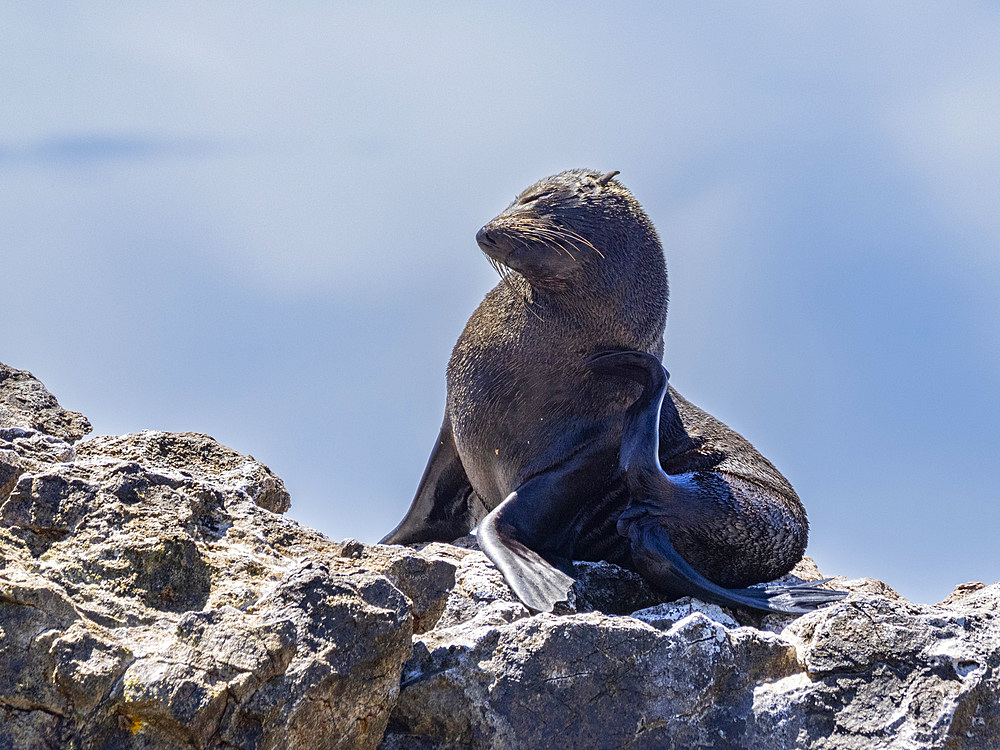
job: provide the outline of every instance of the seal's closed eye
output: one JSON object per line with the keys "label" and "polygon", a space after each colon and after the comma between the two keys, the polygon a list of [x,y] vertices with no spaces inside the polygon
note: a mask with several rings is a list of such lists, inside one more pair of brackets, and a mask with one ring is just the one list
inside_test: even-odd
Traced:
{"label": "seal's closed eye", "polygon": [[535,202],[551,195],[555,191],[551,190],[545,190],[539,192],[533,193],[520,199],[519,204],[526,205]]}

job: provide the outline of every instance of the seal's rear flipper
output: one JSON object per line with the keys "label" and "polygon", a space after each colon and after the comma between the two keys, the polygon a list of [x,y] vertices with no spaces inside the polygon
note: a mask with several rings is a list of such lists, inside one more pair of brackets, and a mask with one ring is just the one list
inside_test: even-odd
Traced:
{"label": "seal's rear flipper", "polygon": [[641,504],[632,506],[623,513],[618,522],[619,532],[630,540],[633,562],[642,575],[656,587],[677,595],[687,595],[725,607],[745,607],[768,612],[791,614],[804,614],[822,606],[845,598],[848,593],[820,588],[825,581],[811,582],[787,586],[774,584],[740,589],[728,589],[717,585],[696,571],[675,549],[666,530],[652,513]]}
{"label": "seal's rear flipper", "polygon": [[[844,598],[847,594],[821,588],[815,582],[791,586],[770,585],[741,589],[726,589],[712,582],[692,567],[675,549],[664,521],[668,516],[674,524],[687,522],[688,527],[697,528],[701,511],[711,512],[719,499],[698,485],[687,485],[664,472],[659,459],[660,426],[659,421],[667,392],[667,374],[657,358],[645,352],[629,351],[607,351],[588,358],[588,367],[598,373],[629,378],[643,386],[643,394],[626,410],[620,457],[620,468],[624,473],[632,505],[618,518],[619,533],[629,539],[633,564],[651,584],[673,594],[688,595],[724,606],[747,607],[768,612],[801,614]],[[770,507],[784,508],[790,499],[771,494]],[[762,488],[760,498],[769,498],[769,488]]]}
{"label": "seal's rear flipper", "polygon": [[497,567],[517,597],[527,606],[536,611],[552,612],[557,604],[568,600],[574,579],[552,565],[536,552],[517,539],[517,529],[504,516],[516,503],[519,494],[515,492],[484,518],[477,531],[478,545]]}

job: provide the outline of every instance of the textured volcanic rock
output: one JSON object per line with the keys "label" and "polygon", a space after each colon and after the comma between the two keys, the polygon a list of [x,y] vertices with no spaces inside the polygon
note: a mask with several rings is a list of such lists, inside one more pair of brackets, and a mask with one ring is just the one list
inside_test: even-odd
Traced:
{"label": "textured volcanic rock", "polygon": [[15,369],[0,362],[0,428],[19,427],[50,435],[72,444],[91,431],[91,424],[82,414],[62,408],[52,394],[29,372]]}
{"label": "textured volcanic rock", "polygon": [[[797,619],[770,618],[771,631],[749,626],[747,613],[733,613],[689,599],[657,605],[623,617],[596,613],[495,617],[478,614],[466,621],[417,635],[383,748],[505,748],[514,747],[689,748],[996,748],[1000,745],[1000,587],[993,584],[945,608],[914,604],[897,597],[863,594]],[[840,580],[839,586],[854,589],[854,582]],[[869,581],[857,581],[859,590],[871,585]]]}
{"label": "textured volcanic rock", "polygon": [[[290,506],[284,483],[265,466],[201,434],[148,432],[73,443],[90,427],[81,415],[65,411],[31,374],[0,366],[0,748],[427,748],[694,748],[843,749],[1000,748],[1000,585],[962,584],[940,606],[913,604],[876,579],[834,580],[830,585],[853,592],[847,600],[798,618],[726,610],[691,599],[664,601],[638,576],[605,563],[577,563],[574,597],[559,614],[533,614],[519,602],[472,538],[411,548],[334,541],[279,514]],[[819,572],[807,557],[788,580],[817,580]]]}
{"label": "textured volcanic rock", "polygon": [[[280,479],[265,466],[202,435],[153,432],[90,440],[73,447],[65,440],[78,436],[65,425],[87,424],[77,415],[67,419],[30,374],[16,372],[17,398],[5,394],[0,403],[18,402],[17,425],[0,428],[0,477],[4,477],[0,506],[0,748],[161,748],[375,747],[381,738],[399,685],[401,666],[411,651],[411,604],[384,574],[341,554],[344,547],[274,512],[288,508],[288,495]],[[386,554],[381,558],[390,568],[401,555]]]}

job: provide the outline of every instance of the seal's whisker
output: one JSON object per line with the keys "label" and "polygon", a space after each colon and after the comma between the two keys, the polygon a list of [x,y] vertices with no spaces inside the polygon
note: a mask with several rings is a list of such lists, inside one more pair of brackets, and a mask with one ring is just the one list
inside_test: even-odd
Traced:
{"label": "seal's whisker", "polygon": [[[513,297],[517,298],[523,309],[530,313],[539,320],[544,320],[533,308],[532,303],[528,300],[528,295],[530,291],[530,285],[527,285],[527,289],[523,291],[518,289],[510,278],[513,270],[488,255],[487,258],[491,265],[497,270],[501,277],[502,281]],[[516,241],[520,238],[516,234],[502,229],[501,232],[506,238]]]}
{"label": "seal's whisker", "polygon": [[574,260],[575,258],[565,245],[557,241],[546,232],[543,228],[534,227],[529,231],[524,231],[523,234],[528,237],[536,240],[543,244],[549,245],[554,248],[559,255],[564,252]]}
{"label": "seal's whisker", "polygon": [[[550,241],[561,240],[575,247],[585,245],[597,253],[600,258],[606,258],[603,253],[587,239],[575,231],[563,226],[559,226],[545,219],[528,217],[518,217],[512,224],[526,234],[531,233],[538,235],[544,234]],[[563,249],[566,247],[560,244]]]}
{"label": "seal's whisker", "polygon": [[543,238],[543,241],[557,246],[557,252],[559,248],[575,261],[577,260],[573,254],[560,240],[568,241],[571,246],[576,247],[572,240],[567,238],[546,226],[540,226],[532,229],[536,236]]}
{"label": "seal's whisker", "polygon": [[544,320],[533,308],[531,303],[528,299],[528,291],[523,291],[518,289],[513,282],[510,277],[513,272],[510,268],[483,252],[488,262],[499,274],[501,281],[511,294],[512,297],[516,298],[522,307],[533,315],[539,320]]}
{"label": "seal's whisker", "polygon": [[[549,244],[547,240],[552,240],[551,233],[547,231],[547,227],[536,220],[523,220],[518,223],[517,227],[521,234],[529,238],[537,240],[545,244]],[[566,247],[560,243],[555,243],[555,248],[558,253],[565,252],[572,257]]]}
{"label": "seal's whisker", "polygon": [[514,291],[509,282],[507,276],[508,271],[504,266],[484,251],[483,253],[489,263],[498,274],[505,285],[513,291]]}
{"label": "seal's whisker", "polygon": [[[537,224],[535,225],[525,226],[520,228],[523,235],[530,237],[542,242],[558,239],[562,239],[558,233],[553,232],[546,224]],[[559,243],[559,248],[565,250],[565,245]]]}
{"label": "seal's whisker", "polygon": [[560,230],[567,235],[576,239],[593,249],[603,260],[605,258],[604,254],[588,240],[572,230],[571,230],[564,227]]}

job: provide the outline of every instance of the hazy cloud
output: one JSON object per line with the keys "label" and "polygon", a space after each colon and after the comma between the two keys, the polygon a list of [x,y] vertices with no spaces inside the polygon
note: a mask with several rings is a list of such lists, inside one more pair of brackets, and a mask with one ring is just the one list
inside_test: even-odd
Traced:
{"label": "hazy cloud", "polygon": [[180,158],[200,156],[217,152],[217,147],[210,143],[183,139],[173,141],[132,135],[83,134],[70,136],[52,137],[24,145],[0,145],[0,163],[12,166],[70,167],[139,161],[157,158]]}

